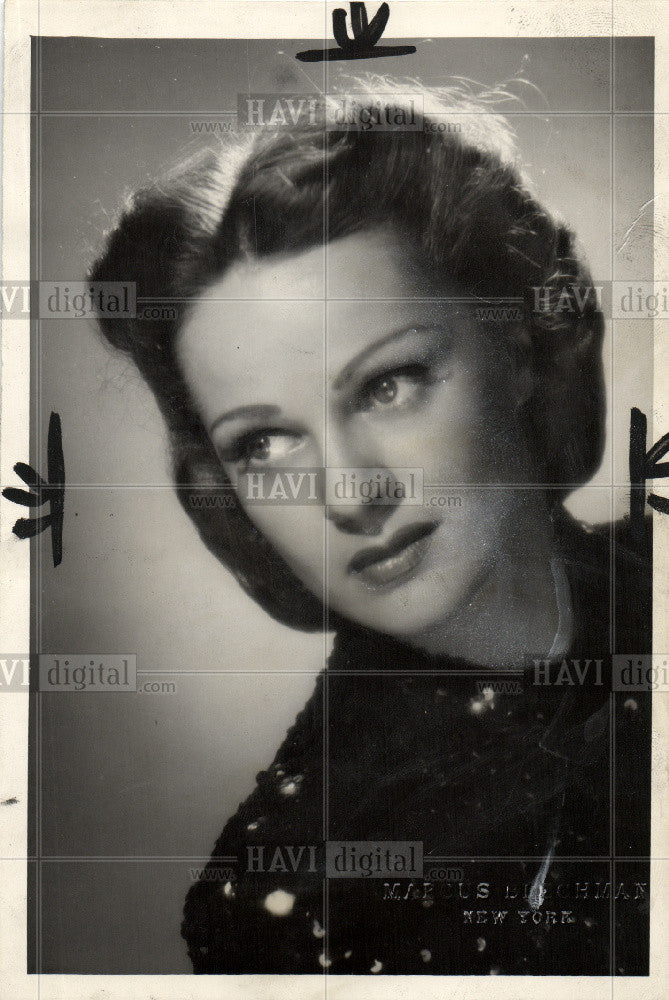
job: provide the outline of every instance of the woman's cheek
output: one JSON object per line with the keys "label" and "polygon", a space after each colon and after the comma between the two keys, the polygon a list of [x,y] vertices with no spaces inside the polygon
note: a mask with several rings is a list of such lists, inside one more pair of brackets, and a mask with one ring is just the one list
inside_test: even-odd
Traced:
{"label": "woman's cheek", "polygon": [[421,458],[415,464],[423,465],[425,482],[435,484],[479,482],[487,464],[485,439],[483,434],[484,426],[467,411],[454,411],[450,410],[446,413],[441,413],[432,423],[429,432],[422,435],[413,454]]}
{"label": "woman's cheek", "polygon": [[272,506],[250,505],[245,510],[256,526],[297,575],[305,584],[320,586],[323,578],[324,563],[323,507],[319,505],[287,505]]}

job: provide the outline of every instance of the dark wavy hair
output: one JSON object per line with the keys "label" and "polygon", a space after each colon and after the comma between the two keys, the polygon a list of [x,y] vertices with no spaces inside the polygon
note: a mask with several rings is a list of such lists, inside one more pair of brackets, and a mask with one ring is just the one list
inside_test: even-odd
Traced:
{"label": "dark wavy hair", "polygon": [[[333,130],[322,111],[302,122],[231,138],[228,144],[207,150],[133,195],[106,239],[105,250],[90,270],[89,280],[135,282],[138,296],[178,307],[164,310],[163,319],[99,317],[100,327],[108,343],[131,357],[155,395],[169,432],[176,487],[181,503],[210,551],[232,571],[244,589],[277,620],[309,631],[323,627],[322,603],[306,590],[233,498],[231,508],[205,503],[230,485],[196,411],[176,359],[175,343],[189,304],[241,257],[300,251],[328,239],[390,224],[420,246],[437,272],[459,283],[475,300],[518,298],[528,303],[524,322],[499,322],[499,336],[524,342],[534,371],[536,389],[524,408],[525,431],[535,460],[537,482],[546,484],[558,500],[594,474],[603,450],[604,394],[601,354],[603,319],[590,297],[591,279],[571,232],[536,201],[517,163],[510,132],[503,117],[457,88],[432,90],[375,79],[369,108],[382,100],[394,108],[412,92],[424,107],[412,131]],[[541,310],[532,309],[535,288],[541,288]]]}

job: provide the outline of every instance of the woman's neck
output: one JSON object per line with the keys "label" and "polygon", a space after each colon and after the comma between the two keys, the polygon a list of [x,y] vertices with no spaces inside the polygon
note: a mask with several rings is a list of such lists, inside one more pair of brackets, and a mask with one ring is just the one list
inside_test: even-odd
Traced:
{"label": "woman's neck", "polygon": [[506,543],[473,586],[469,596],[454,615],[409,638],[410,643],[432,656],[450,656],[495,669],[507,669],[518,666],[527,657],[547,657],[559,632],[562,641],[568,644],[571,636],[565,634],[565,596],[558,602],[555,576],[550,562],[554,555],[552,520],[547,506],[537,490],[536,496],[523,505],[523,513]]}

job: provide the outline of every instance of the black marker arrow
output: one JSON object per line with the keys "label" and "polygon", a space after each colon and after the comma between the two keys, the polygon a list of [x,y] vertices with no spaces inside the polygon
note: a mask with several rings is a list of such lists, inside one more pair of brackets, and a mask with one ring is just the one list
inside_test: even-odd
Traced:
{"label": "black marker arrow", "polygon": [[669,462],[659,462],[669,451],[669,433],[664,435],[646,454],[647,418],[643,412],[634,406],[631,411],[629,463],[631,489],[630,512],[630,522],[633,535],[640,540],[644,536],[644,513],[646,501],[654,510],[664,514],[669,514],[669,499],[650,494],[646,500],[645,492],[647,479],[669,478]]}
{"label": "black marker arrow", "polygon": [[2,495],[11,502],[28,507],[40,507],[47,503],[51,506],[49,513],[35,518],[18,518],[13,527],[13,531],[19,539],[31,538],[50,528],[52,543],[52,554],[54,567],[62,562],[62,535],[64,514],[65,474],[61,422],[58,414],[52,411],[49,423],[47,447],[48,481],[44,480],[37,471],[25,463],[17,462],[14,466],[14,470],[21,480],[31,488],[31,492],[13,487],[3,488]]}

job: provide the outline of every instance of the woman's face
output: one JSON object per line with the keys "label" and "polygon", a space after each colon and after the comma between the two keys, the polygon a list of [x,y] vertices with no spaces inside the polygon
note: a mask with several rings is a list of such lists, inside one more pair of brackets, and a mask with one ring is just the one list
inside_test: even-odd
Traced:
{"label": "woman's face", "polygon": [[[403,639],[418,638],[466,608],[511,544],[522,492],[508,487],[531,479],[530,463],[517,416],[518,405],[527,395],[527,371],[519,368],[494,325],[477,321],[472,305],[456,300],[464,292],[435,280],[406,241],[389,229],[360,232],[297,254],[266,257],[237,263],[195,302],[179,338],[179,360],[221,462],[233,484],[241,484],[239,499],[249,516],[306,586],[341,616]],[[278,495],[276,501],[262,504],[249,497],[245,473],[262,474],[265,494],[281,472],[283,485],[299,482],[299,471],[330,468],[332,485],[348,473],[346,504],[295,504]],[[352,497],[352,482],[382,482],[383,503]],[[419,496],[420,473],[426,489]],[[410,498],[412,471],[415,497]]]}

